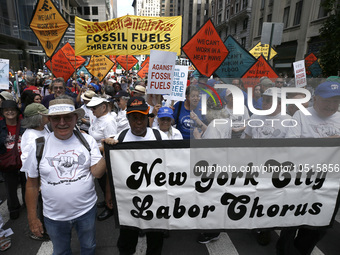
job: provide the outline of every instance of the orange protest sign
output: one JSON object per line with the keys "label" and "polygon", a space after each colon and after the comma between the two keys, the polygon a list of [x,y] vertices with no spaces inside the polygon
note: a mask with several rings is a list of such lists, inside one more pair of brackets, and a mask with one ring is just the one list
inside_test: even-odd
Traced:
{"label": "orange protest sign", "polygon": [[311,75],[311,70],[310,72],[309,68],[315,61],[317,61],[317,57],[313,54],[315,53],[310,53],[305,59],[306,75]]}
{"label": "orange protest sign", "polygon": [[39,0],[36,5],[33,14],[30,24],[30,27],[36,36],[48,57],[51,57],[54,53],[58,46],[68,27],[71,25],[65,20],[51,0]]}
{"label": "orange protest sign", "polygon": [[257,60],[248,70],[242,77],[242,81],[244,82],[244,88],[253,87],[259,83],[259,79],[264,76],[268,77],[269,78],[273,81],[277,78],[279,77],[270,65],[266,60],[262,54]]}
{"label": "orange protest sign", "polygon": [[99,78],[100,81],[102,81],[105,77],[109,71],[110,71],[114,64],[110,59],[105,56],[92,56],[89,62],[88,66],[86,66],[87,70],[94,76]]}
{"label": "orange protest sign", "polygon": [[149,64],[150,59],[149,55],[143,62],[142,61],[141,67],[144,67],[148,62]]}
{"label": "orange protest sign", "polygon": [[116,64],[116,56],[114,55],[110,55],[109,57],[112,62],[114,63],[114,67],[112,68],[113,72],[116,72],[117,65]]}
{"label": "orange protest sign", "polygon": [[74,66],[70,63],[68,59],[65,55],[62,50],[58,50],[56,54],[53,55],[52,59],[47,61],[45,64],[50,71],[52,72],[55,77],[62,77],[65,81],[66,82],[71,76],[74,72],[75,71]]}
{"label": "orange protest sign", "polygon": [[[149,60],[137,73],[137,75],[143,79],[147,76],[145,75],[148,74],[149,64]],[[143,64],[145,62],[144,60]]]}
{"label": "orange protest sign", "polygon": [[122,67],[123,68],[127,71],[129,71],[138,61],[134,56],[130,55],[121,55],[116,58],[116,60]]}
{"label": "orange protest sign", "polygon": [[221,65],[227,56],[229,52],[228,50],[219,36],[210,18],[201,28],[182,48],[182,49],[196,68],[200,73],[206,76],[211,76],[216,69]]}
{"label": "orange protest sign", "polygon": [[78,68],[86,61],[83,57],[79,56],[75,56],[75,52],[72,46],[68,43],[66,43],[61,49],[65,55],[76,70]]}

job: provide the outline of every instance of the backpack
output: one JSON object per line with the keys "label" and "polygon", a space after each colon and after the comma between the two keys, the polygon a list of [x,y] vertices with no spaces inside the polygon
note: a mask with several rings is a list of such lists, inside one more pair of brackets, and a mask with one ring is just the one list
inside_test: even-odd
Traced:
{"label": "backpack", "polygon": [[[126,130],[123,130],[120,134],[118,138],[119,143],[123,143],[122,142],[124,139],[129,129],[124,129]],[[156,129],[152,129],[153,132],[155,136],[157,141],[161,141],[162,140],[161,135],[159,131],[159,130]]]}

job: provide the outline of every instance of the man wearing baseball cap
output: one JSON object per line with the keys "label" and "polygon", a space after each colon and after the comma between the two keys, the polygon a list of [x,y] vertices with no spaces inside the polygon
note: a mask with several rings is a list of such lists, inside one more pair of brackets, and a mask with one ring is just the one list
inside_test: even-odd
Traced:
{"label": "man wearing baseball cap", "polygon": [[[126,112],[130,127],[130,128],[123,131],[117,136],[119,142],[148,141],[168,140],[167,136],[161,131],[148,127],[149,106],[146,103],[144,98],[140,97],[132,97],[128,100]],[[117,244],[120,254],[133,254],[136,250],[138,239],[139,230],[123,228],[121,228]],[[161,254],[163,243],[163,232],[159,231],[152,231],[150,232],[146,232],[147,242],[147,250],[146,254]],[[109,183],[107,178],[106,202],[108,207],[112,209],[113,207]],[[105,143],[114,144],[118,141],[111,139],[105,139]]]}
{"label": "man wearing baseball cap", "polygon": [[301,111],[297,111],[292,117],[299,123],[294,127],[289,128],[286,138],[315,138],[336,137],[340,137],[340,114],[338,110],[340,102],[340,84],[336,82],[331,81],[327,81],[322,83],[315,89],[314,96],[314,102],[312,107],[306,108],[312,115],[304,115]]}
{"label": "man wearing baseball cap", "polygon": [[73,100],[69,97],[61,96],[56,99],[50,101],[48,113],[40,113],[50,119],[53,132],[45,136],[45,140],[41,155],[41,160],[38,164],[36,154],[37,146],[32,145],[21,170],[27,173],[26,197],[27,215],[30,229],[35,236],[42,237],[44,230],[41,222],[37,216],[37,205],[39,189],[41,186],[44,220],[47,231],[52,242],[54,254],[71,254],[71,245],[72,227],[76,229],[81,249],[81,254],[95,254],[96,242],[95,233],[96,205],[97,197],[94,182],[94,178],[99,178],[106,172],[106,164],[99,151],[96,141],[90,136],[86,134],[82,135],[73,131],[78,119],[84,116],[84,109],[75,109]]}

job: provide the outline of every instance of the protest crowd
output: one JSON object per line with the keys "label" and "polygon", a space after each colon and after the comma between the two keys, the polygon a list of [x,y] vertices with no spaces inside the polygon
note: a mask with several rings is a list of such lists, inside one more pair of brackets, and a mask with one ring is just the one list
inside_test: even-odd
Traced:
{"label": "protest crowd", "polygon": [[[96,243],[95,230],[95,220],[103,221],[114,215],[113,207],[105,161],[104,143],[113,144],[135,141],[148,141],[198,139],[220,139],[333,138],[340,137],[340,77],[329,77],[316,85],[307,87],[312,95],[311,101],[303,103],[313,116],[306,116],[294,105],[289,105],[286,110],[287,116],[281,113],[281,89],[294,85],[294,80],[281,76],[274,81],[266,77],[262,77],[253,89],[252,100],[254,108],[258,110],[275,109],[268,117],[255,114],[249,109],[247,91],[243,85],[242,79],[230,79],[229,83],[242,90],[244,97],[244,114],[236,114],[233,105],[233,93],[228,89],[216,89],[222,101],[218,101],[217,94],[211,96],[206,91],[206,84],[213,88],[225,82],[216,77],[195,76],[189,72],[184,101],[176,101],[164,95],[148,94],[147,79],[140,79],[134,72],[119,74],[110,71],[104,79],[75,72],[68,81],[41,70],[35,72],[27,70],[17,71],[18,77],[10,79],[9,89],[0,91],[1,116],[0,125],[1,138],[0,143],[1,155],[20,155],[21,161],[9,169],[1,169],[1,177],[6,186],[7,205],[11,220],[19,218],[21,211],[27,207],[28,221],[32,239],[44,241],[51,240],[53,244],[54,254],[70,254],[71,231],[74,226],[77,232],[82,254],[95,254]],[[310,254],[327,230],[301,228],[283,229],[276,245],[277,254]],[[161,254],[163,241],[170,233],[162,231],[149,232],[121,228],[117,245],[121,254],[133,254],[136,250],[138,235],[147,235],[147,254]],[[257,229],[252,231],[260,246],[270,243],[270,230]],[[198,235],[198,242],[204,244],[217,240],[221,233],[203,232]],[[11,247],[11,237],[2,236],[0,240],[0,250],[3,251]],[[106,200],[98,202],[94,182],[98,184]],[[202,94],[207,95],[207,114],[202,114]],[[288,93],[287,97],[303,99],[306,95],[299,93]],[[18,203],[17,188],[21,184],[23,204]],[[228,120],[229,125],[216,125],[215,120]],[[250,120],[253,125],[246,125]]]}

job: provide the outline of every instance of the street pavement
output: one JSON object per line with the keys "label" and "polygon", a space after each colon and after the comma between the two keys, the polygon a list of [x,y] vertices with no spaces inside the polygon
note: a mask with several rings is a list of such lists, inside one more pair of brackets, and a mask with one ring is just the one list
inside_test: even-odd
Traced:
{"label": "street pavement", "polygon": [[[164,239],[163,254],[168,255],[185,255],[183,254],[195,255],[275,255],[275,244],[278,238],[279,231],[271,231],[271,243],[266,246],[260,246],[257,242],[251,230],[231,230],[221,233],[219,240],[205,245],[199,244],[195,241],[199,232],[189,231],[170,231],[169,237]],[[33,240],[29,238],[29,230],[27,220],[26,208],[22,209],[19,219],[15,220],[10,220],[7,208],[4,187],[4,183],[0,183],[0,199],[4,200],[0,207],[0,211],[5,223],[4,229],[11,228],[15,234],[11,236],[12,240],[12,247],[3,254],[9,255],[50,255],[53,251],[51,242],[42,242]],[[97,221],[97,245],[96,254],[101,255],[118,254],[118,250],[116,244],[119,234],[119,230],[115,228],[113,217],[103,221]],[[340,234],[340,213],[338,213],[333,228],[329,229],[326,235],[314,250],[312,255],[336,255],[340,254],[340,244],[339,240]],[[146,242],[145,237],[139,239],[136,255],[140,255],[145,254],[146,248]],[[72,250],[74,255],[80,254],[79,244],[76,235],[74,231],[72,241]],[[22,191],[18,188],[18,195]],[[101,212],[101,207],[97,212]]]}

